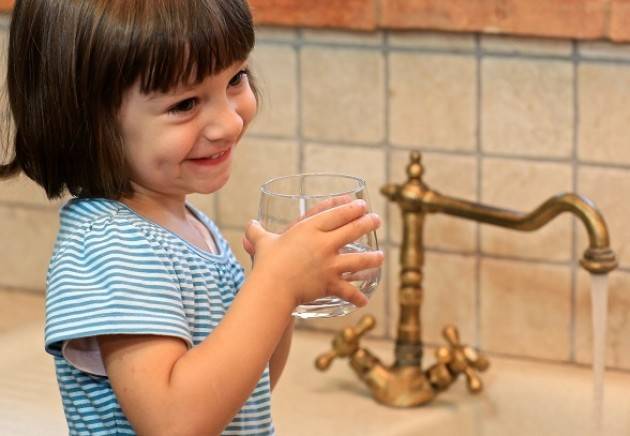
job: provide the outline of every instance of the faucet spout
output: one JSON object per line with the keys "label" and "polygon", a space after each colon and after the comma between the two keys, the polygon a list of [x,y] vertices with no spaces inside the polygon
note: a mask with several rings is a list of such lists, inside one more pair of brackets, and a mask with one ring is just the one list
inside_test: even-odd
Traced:
{"label": "faucet spout", "polygon": [[616,257],[610,246],[609,233],[605,222],[601,214],[590,200],[580,195],[572,193],[565,193],[556,195],[550,198],[530,213],[526,213],[484,205],[443,195],[435,191],[430,191],[425,194],[425,207],[429,212],[442,213],[520,231],[533,231],[542,227],[562,213],[567,212],[572,214],[580,220],[586,229],[589,239],[589,246],[586,250],[580,262],[584,268],[592,273],[600,274],[607,273],[616,268],[617,264]]}

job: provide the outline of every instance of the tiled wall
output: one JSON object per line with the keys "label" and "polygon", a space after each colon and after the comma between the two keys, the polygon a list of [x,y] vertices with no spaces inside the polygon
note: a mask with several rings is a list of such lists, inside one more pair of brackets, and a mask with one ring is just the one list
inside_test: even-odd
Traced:
{"label": "tiled wall", "polygon": [[[258,185],[270,177],[303,171],[338,171],[365,177],[369,185],[372,206],[386,221],[379,234],[387,259],[383,283],[367,308],[347,318],[300,323],[300,327],[333,330],[369,312],[377,316],[376,336],[394,338],[397,319],[398,259],[402,224],[396,207],[388,204],[378,191],[388,181],[402,183],[410,150],[422,150],[428,184],[439,192],[493,205],[529,211],[557,192],[576,191],[592,198],[606,217],[621,268],[612,274],[609,307],[608,365],[613,368],[630,369],[630,164],[630,47],[605,43],[528,39],[465,34],[379,32],[359,34],[344,32],[261,28],[253,61],[263,95],[261,113],[237,151],[233,177],[218,195],[195,199],[215,218],[245,264],[249,262],[240,245],[244,224],[257,213]],[[459,326],[463,340],[492,353],[588,364],[591,346],[588,277],[576,265],[587,243],[581,225],[569,216],[561,216],[545,228],[532,234],[517,233],[443,216],[429,216],[425,231],[427,250],[423,323],[425,341],[439,343],[441,326],[451,321]],[[0,183],[0,270],[0,286],[36,290],[44,288],[44,272],[56,229],[56,204],[49,204],[37,190],[25,182]]]}

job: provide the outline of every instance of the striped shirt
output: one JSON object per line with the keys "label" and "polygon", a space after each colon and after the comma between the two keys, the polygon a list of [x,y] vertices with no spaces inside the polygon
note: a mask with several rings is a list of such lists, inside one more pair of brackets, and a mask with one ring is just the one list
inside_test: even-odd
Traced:
{"label": "striped shirt", "polygon": [[[191,207],[190,211],[206,226],[215,239],[217,254],[201,250],[168,230],[141,217],[120,202],[103,199],[72,199],[62,209],[60,215],[60,229],[50,263],[47,277],[45,350],[54,356],[57,378],[70,435],[107,435],[136,434],[123,413],[105,373],[95,337],[99,335],[124,334],[142,334],[161,335],[180,338],[190,347],[199,344],[215,329],[224,316],[244,279],[243,270],[213,222],[201,212]],[[249,398],[224,431],[223,435],[274,435],[270,411],[270,381],[267,367]],[[74,346],[68,349],[69,340]]]}

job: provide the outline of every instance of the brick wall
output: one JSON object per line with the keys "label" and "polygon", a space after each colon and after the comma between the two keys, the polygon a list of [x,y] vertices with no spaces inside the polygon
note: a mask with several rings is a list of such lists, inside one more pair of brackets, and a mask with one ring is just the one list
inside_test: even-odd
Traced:
{"label": "brick wall", "polygon": [[314,1],[292,0],[250,0],[257,21],[261,24],[289,26],[328,27],[362,30],[393,29],[429,29],[453,31],[495,33],[582,39],[600,39],[605,38],[617,41],[630,41],[630,2],[626,0],[326,0]]}

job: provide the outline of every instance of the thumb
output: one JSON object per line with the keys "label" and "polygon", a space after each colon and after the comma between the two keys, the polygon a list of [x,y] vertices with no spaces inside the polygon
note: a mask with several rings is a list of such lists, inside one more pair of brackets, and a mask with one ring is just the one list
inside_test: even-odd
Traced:
{"label": "thumb", "polygon": [[254,256],[255,252],[255,248],[253,244],[249,240],[245,235],[242,239],[242,245],[244,249],[250,256]]}
{"label": "thumb", "polygon": [[245,230],[244,247],[249,253],[249,251],[245,245],[246,244],[245,239],[253,249],[259,240],[268,233],[264,230],[259,222],[255,220],[251,220]]}

